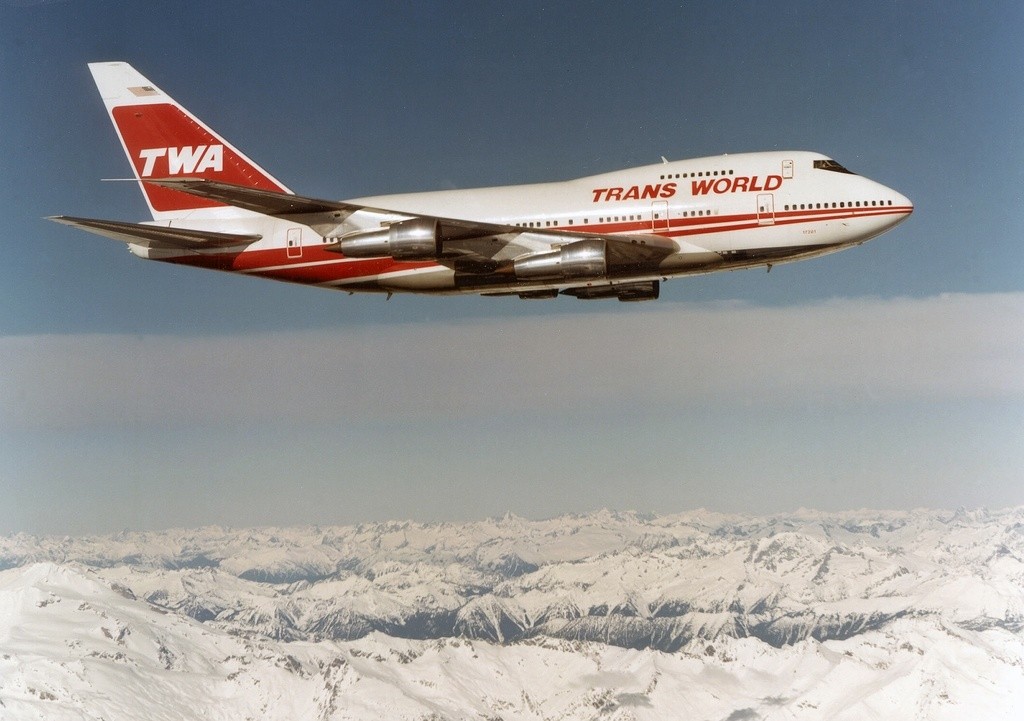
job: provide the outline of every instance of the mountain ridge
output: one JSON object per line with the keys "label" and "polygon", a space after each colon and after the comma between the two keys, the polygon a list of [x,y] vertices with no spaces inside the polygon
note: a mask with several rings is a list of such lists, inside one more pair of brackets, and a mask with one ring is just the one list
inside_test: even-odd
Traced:
{"label": "mountain ridge", "polygon": [[606,511],[533,521],[512,516],[467,523],[380,522],[349,526],[239,529],[213,527],[81,537],[0,536],[0,648],[0,720],[65,718],[264,719],[506,719],[702,719],[915,719],[1015,718],[1024,703],[1024,514],[1021,510],[798,512],[765,516],[689,512],[672,516]]}
{"label": "mountain ridge", "polygon": [[458,637],[509,644],[543,636],[670,652],[724,636],[753,637],[777,647],[807,639],[843,639],[908,616],[936,615],[956,623],[1020,628],[1024,623],[1024,509],[824,513],[803,509],[768,517],[692,512],[667,516],[605,510],[532,522],[512,515],[470,523],[379,522],[352,526],[243,529],[212,527],[73,538],[14,536],[0,538],[0,569],[40,561],[82,565],[154,605],[238,633],[288,641],[352,640],[374,632],[421,640]]}

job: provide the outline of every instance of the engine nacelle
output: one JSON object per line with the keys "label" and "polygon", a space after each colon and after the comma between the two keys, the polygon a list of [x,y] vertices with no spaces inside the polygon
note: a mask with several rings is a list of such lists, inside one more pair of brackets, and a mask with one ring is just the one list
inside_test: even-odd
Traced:
{"label": "engine nacelle", "polygon": [[414,218],[409,220],[394,223],[386,227],[353,232],[343,236],[335,248],[346,256],[357,258],[389,256],[398,260],[432,260],[441,256],[441,246],[436,219],[428,218]]}
{"label": "engine nacelle", "polygon": [[607,274],[607,258],[605,241],[600,239],[588,239],[567,244],[553,251],[535,254],[514,260],[514,272],[517,278],[523,280],[555,280],[602,277]]}

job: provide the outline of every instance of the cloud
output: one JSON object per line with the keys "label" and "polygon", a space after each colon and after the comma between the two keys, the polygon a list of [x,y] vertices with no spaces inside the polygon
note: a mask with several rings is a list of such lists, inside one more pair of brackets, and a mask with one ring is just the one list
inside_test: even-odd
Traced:
{"label": "cloud", "polygon": [[596,411],[618,407],[693,404],[844,404],[980,398],[1020,398],[1024,393],[1024,293],[975,295],[955,294],[919,299],[845,299],[788,307],[756,307],[740,304],[667,304],[583,314],[569,312],[546,316],[211,337],[97,335],[13,336],[0,338],[0,424],[9,429],[80,428],[101,425],[240,423],[267,421],[314,423],[344,419],[379,420],[468,417],[498,413]]}

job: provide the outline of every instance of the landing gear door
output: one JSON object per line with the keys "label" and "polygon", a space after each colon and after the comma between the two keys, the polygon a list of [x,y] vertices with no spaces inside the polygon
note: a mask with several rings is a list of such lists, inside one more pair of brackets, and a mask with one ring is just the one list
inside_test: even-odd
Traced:
{"label": "landing gear door", "polygon": [[774,202],[774,198],[773,194],[757,194],[757,211],[758,225],[764,226],[769,225],[774,225],[775,221]]}

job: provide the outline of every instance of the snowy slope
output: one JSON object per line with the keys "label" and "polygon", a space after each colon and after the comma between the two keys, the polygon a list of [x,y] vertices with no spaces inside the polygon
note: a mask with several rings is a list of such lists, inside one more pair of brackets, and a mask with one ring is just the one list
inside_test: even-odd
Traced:
{"label": "snowy slope", "polygon": [[468,524],[380,523],[354,527],[235,530],[210,528],[83,538],[0,537],[0,638],[0,719],[255,718],[753,719],[764,718],[1018,718],[1024,696],[1024,508],[1004,511],[800,513],[768,518],[694,512],[671,517],[605,512],[533,522],[511,516]]}
{"label": "snowy slope", "polygon": [[1024,510],[1007,511],[819,514],[810,511],[775,518],[729,517],[699,512],[659,518],[608,512],[534,522],[512,517],[467,524],[380,523],[355,527],[234,530],[211,528],[76,539],[15,536],[0,540],[0,569],[37,561],[82,564],[158,606],[235,632],[281,640],[355,639],[376,631],[395,636],[426,639],[460,636],[504,643],[541,636],[598,641],[622,646],[672,651],[723,636],[753,636],[778,647],[805,639],[840,639],[883,626],[905,616],[934,615],[971,628],[995,626],[1018,632],[1024,625]]}

